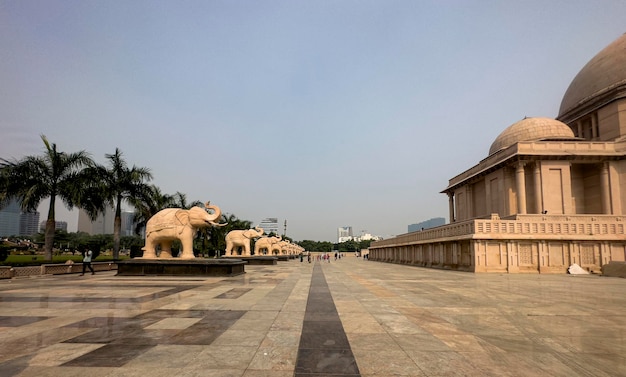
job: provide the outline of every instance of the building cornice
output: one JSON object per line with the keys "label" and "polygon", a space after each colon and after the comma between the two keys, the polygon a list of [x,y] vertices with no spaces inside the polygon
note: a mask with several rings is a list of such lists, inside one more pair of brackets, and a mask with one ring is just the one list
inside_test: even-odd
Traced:
{"label": "building cornice", "polygon": [[572,123],[582,118],[615,101],[626,98],[626,79],[613,85],[582,100],[574,106],[560,114],[556,119],[571,126]]}
{"label": "building cornice", "polygon": [[595,160],[602,161],[609,159],[625,159],[626,141],[615,142],[573,141],[540,141],[538,142],[518,142],[487,157],[471,168],[449,180],[448,187],[440,193],[451,192],[456,188],[498,169],[515,161],[524,160],[534,161],[539,160],[567,160],[574,161],[578,160],[591,161]]}

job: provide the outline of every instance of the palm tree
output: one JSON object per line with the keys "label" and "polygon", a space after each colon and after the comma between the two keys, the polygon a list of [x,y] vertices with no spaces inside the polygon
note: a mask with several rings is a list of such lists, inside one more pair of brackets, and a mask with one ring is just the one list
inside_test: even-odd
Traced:
{"label": "palm tree", "polygon": [[18,198],[23,211],[35,211],[42,200],[49,198],[50,202],[45,229],[45,260],[52,260],[52,254],[55,231],[55,202],[58,197],[64,202],[68,209],[71,209],[81,201],[84,187],[76,182],[84,180],[85,167],[93,165],[93,161],[88,153],[84,151],[73,153],[58,152],[55,144],[50,144],[45,136],[40,135],[46,149],[43,156],[28,156],[20,160],[12,160],[0,159],[0,206],[6,205],[11,198]]}
{"label": "palm tree", "polygon": [[177,191],[172,197],[171,207],[176,208],[189,209],[196,206],[204,207],[204,203],[202,202],[197,200],[190,203],[187,203],[187,198],[186,194]]}
{"label": "palm tree", "polygon": [[110,206],[115,208],[114,226],[113,241],[113,259],[119,259],[121,224],[121,206],[122,202],[132,203],[135,198],[142,197],[150,190],[150,186],[144,182],[152,180],[151,172],[148,168],[138,167],[134,165],[130,169],[122,157],[122,153],[117,147],[114,153],[105,155],[110,165],[108,168],[101,166],[96,167],[99,173],[100,179],[97,183],[100,188],[101,196],[100,209],[104,211],[105,205]]}

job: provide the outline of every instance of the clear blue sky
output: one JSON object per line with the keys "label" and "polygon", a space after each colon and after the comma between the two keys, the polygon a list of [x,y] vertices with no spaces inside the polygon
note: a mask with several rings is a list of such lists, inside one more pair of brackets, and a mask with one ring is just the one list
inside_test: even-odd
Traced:
{"label": "clear blue sky", "polygon": [[[345,226],[385,237],[405,233],[409,224],[448,215],[447,197],[441,193],[450,178],[486,158],[489,146],[502,130],[525,116],[556,117],[562,96],[573,78],[591,57],[626,31],[626,1],[589,0],[537,1],[317,1],[108,1],[0,0],[0,158],[19,158],[43,153],[42,133],[63,152],[88,151],[100,163],[119,146],[130,165],[149,167],[164,193],[184,192],[190,200],[210,200],[227,212],[257,223],[266,216],[288,221],[288,235],[295,239],[336,240],[336,227]],[[59,210],[57,219],[69,221],[69,231],[75,231],[76,215]]]}

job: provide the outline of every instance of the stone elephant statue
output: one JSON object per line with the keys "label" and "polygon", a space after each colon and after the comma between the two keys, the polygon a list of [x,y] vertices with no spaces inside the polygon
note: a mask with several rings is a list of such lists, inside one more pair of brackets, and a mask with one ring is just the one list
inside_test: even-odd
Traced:
{"label": "stone elephant statue", "polygon": [[241,255],[246,256],[251,256],[250,247],[250,240],[261,237],[264,232],[263,228],[255,227],[256,228],[245,230],[235,230],[231,231],[227,234],[225,238],[226,244],[226,248],[225,255],[237,255],[239,247],[243,247],[244,249]]}
{"label": "stone elephant statue", "polygon": [[[283,239],[279,236],[277,237],[262,237],[258,239],[255,243],[255,247],[254,251],[255,255],[264,255],[272,253],[272,249],[274,245]],[[264,253],[263,250],[267,250]]]}
{"label": "stone elephant statue", "polygon": [[193,251],[193,240],[198,228],[213,226],[222,226],[227,225],[217,223],[221,216],[221,212],[220,208],[207,202],[204,208],[198,207],[194,207],[190,209],[170,208],[161,210],[149,219],[146,225],[146,232],[143,258],[150,259],[157,259],[157,245],[160,245],[161,252],[158,258],[172,258],[171,249],[172,242],[177,239],[181,241],[182,249],[179,255],[180,259],[191,259],[195,258]]}
{"label": "stone elephant statue", "polygon": [[291,243],[287,240],[283,240],[272,245],[271,255],[272,254],[278,255],[283,254],[287,254],[288,247]]}

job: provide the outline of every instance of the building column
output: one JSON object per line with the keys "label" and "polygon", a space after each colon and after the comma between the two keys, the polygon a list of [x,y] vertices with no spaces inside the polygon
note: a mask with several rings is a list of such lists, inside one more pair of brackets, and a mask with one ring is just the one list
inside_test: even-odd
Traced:
{"label": "building column", "polygon": [[542,271],[547,271],[547,267],[549,263],[549,262],[550,261],[545,259],[549,256],[547,252],[546,242],[545,240],[541,240],[538,244],[538,270],[541,274]]}
{"label": "building column", "polygon": [[452,223],[456,221],[455,217],[454,200],[454,193],[450,192],[448,192],[449,202],[449,213],[450,223]]}
{"label": "building column", "polygon": [[473,199],[473,195],[472,185],[467,185],[466,188],[466,201],[465,199],[466,213],[467,214],[466,218],[473,218],[474,216],[474,209],[472,204],[474,200]]}
{"label": "building column", "polygon": [[534,213],[539,214],[543,212],[542,200],[541,181],[541,177],[540,162],[536,160],[533,172],[534,172],[534,187],[535,205],[535,209]]}
{"label": "building column", "polygon": [[516,179],[517,201],[517,213],[522,214],[526,214],[526,199],[525,182],[525,178],[524,167],[525,163],[520,161],[517,166],[516,171]]}
{"label": "building column", "polygon": [[507,240],[506,244],[507,265],[507,273],[519,273],[519,262],[517,250],[519,246],[518,242],[508,241]]}
{"label": "building column", "polygon": [[602,214],[612,214],[611,206],[610,183],[609,175],[608,162],[604,162],[601,167],[601,185],[602,207]]}
{"label": "building column", "polygon": [[596,116],[592,115],[591,118],[591,128],[592,128],[591,132],[592,136],[592,140],[596,140],[599,137],[598,132],[598,127],[597,123]]}
{"label": "building column", "polygon": [[452,263],[456,265],[458,265],[460,260],[461,260],[459,253],[460,248],[458,246],[457,242],[453,242],[451,246],[452,246]]}

